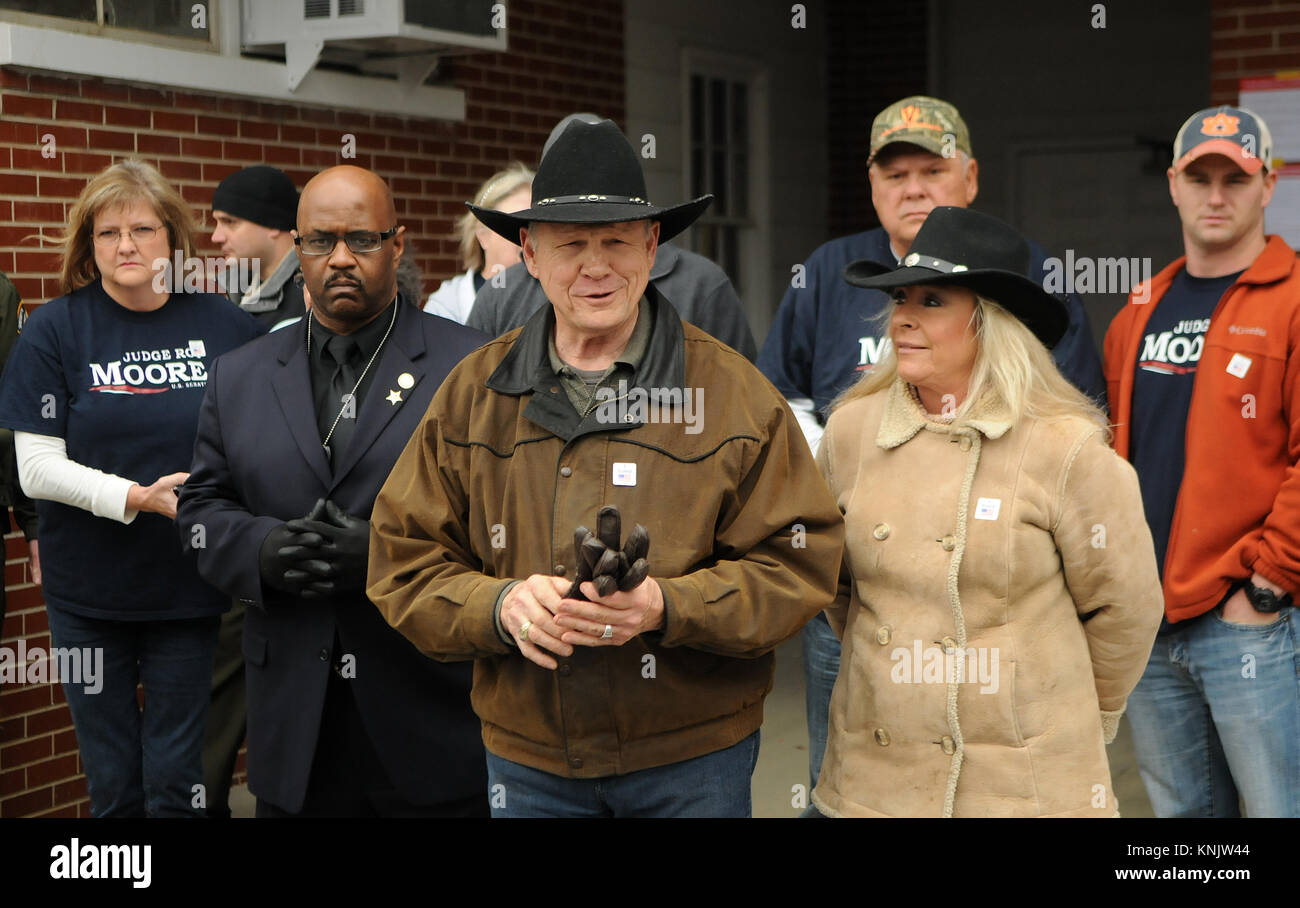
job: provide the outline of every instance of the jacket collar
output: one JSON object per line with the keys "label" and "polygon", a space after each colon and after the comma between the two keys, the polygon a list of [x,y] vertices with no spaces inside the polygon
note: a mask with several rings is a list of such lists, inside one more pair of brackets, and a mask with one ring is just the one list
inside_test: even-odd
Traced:
{"label": "jacket collar", "polygon": [[[1297,266],[1297,253],[1278,235],[1267,235],[1265,249],[1238,278],[1235,284],[1267,284],[1282,280],[1289,276]],[[1139,305],[1153,299],[1159,300],[1186,265],[1186,255],[1176,259],[1150,279],[1150,292],[1143,294],[1141,284],[1134,288],[1130,296],[1130,304]]]}
{"label": "jacket collar", "polygon": [[1005,406],[990,399],[988,395],[975,403],[964,417],[951,423],[943,423],[928,419],[922,406],[905,382],[897,377],[890,387],[876,441],[878,446],[887,450],[903,445],[924,428],[942,434],[969,434],[973,429],[990,439],[1000,438],[1012,427],[1014,420]]}
{"label": "jacket collar", "polygon": [[[600,422],[591,413],[584,419],[575,412],[549,363],[548,346],[555,324],[554,307],[548,303],[537,310],[524,325],[509,351],[487,380],[487,389],[511,396],[532,395],[524,411],[525,417],[566,440],[589,431],[630,428],[640,423],[609,424]],[[652,284],[647,284],[645,299],[651,310],[652,328],[649,343],[630,385],[648,390],[652,388],[685,388],[685,358],[682,322],[673,307],[665,302]]]}

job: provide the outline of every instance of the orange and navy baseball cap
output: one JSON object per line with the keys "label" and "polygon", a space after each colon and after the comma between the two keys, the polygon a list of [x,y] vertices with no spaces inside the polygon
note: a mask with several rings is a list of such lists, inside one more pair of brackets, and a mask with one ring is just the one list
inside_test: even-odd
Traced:
{"label": "orange and navy baseball cap", "polygon": [[1191,162],[1204,155],[1219,154],[1231,159],[1247,173],[1252,175],[1262,168],[1269,169],[1271,165],[1272,149],[1271,133],[1262,118],[1248,109],[1228,106],[1220,106],[1199,111],[1188,119],[1178,132],[1174,142],[1173,169],[1179,173]]}

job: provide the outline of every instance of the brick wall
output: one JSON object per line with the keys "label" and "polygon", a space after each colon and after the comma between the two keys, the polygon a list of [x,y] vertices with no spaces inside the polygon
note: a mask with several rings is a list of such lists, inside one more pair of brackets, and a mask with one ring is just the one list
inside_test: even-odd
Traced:
{"label": "brick wall", "polygon": [[1270,76],[1280,70],[1300,70],[1300,0],[1212,0],[1211,70],[1210,103],[1214,105],[1237,102],[1239,80],[1246,77]]}
{"label": "brick wall", "polygon": [[[194,206],[204,226],[202,254],[211,254],[209,204],[216,182],[240,167],[266,162],[285,170],[300,187],[314,172],[337,163],[353,163],[375,169],[393,188],[399,219],[417,250],[427,292],[459,269],[451,223],[484,179],[514,158],[534,165],[544,139],[558,118],[575,110],[595,110],[622,123],[624,114],[623,12],[621,0],[585,0],[567,3],[514,0],[509,4],[510,50],[507,54],[457,56],[444,63],[450,82],[466,91],[467,113],[464,123],[397,118],[358,111],[305,107],[0,68],[0,270],[11,276],[29,307],[58,295],[56,257],[25,236],[61,226],[71,203],[89,177],[118,158],[135,154],[159,166]],[[72,725],[60,686],[6,685],[0,695],[0,817],[89,814]],[[25,573],[26,546],[17,536],[6,539],[8,608],[0,643],[11,648],[20,637],[31,647],[49,647],[48,625],[40,594]],[[356,136],[356,159],[341,159],[343,134]],[[42,136],[54,135],[55,158],[42,157]]]}

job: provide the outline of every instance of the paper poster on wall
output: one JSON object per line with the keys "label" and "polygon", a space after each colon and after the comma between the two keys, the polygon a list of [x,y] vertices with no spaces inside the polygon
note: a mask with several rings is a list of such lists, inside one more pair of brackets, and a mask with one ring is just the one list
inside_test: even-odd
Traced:
{"label": "paper poster on wall", "polygon": [[1293,249],[1300,248],[1300,163],[1285,165],[1278,170],[1278,181],[1271,201],[1265,212],[1265,229],[1267,233],[1280,235]]}

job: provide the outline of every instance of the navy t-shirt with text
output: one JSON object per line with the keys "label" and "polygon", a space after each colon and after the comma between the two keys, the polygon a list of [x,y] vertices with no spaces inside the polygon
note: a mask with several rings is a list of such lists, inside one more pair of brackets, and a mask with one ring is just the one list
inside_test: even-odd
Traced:
{"label": "navy t-shirt with text", "polygon": [[1241,272],[1213,278],[1195,278],[1183,270],[1177,275],[1149,318],[1139,350],[1132,397],[1130,459],[1138,475],[1147,522],[1151,531],[1161,577],[1184,468],[1186,425],[1197,368],[1211,317],[1222,296]]}
{"label": "navy t-shirt with text", "polygon": [[[161,308],[147,312],[132,311],[112,300],[98,281],[37,307],[26,322],[0,382],[0,425],[20,431],[63,438],[71,461],[148,486],[166,474],[190,470],[199,410],[212,360],[264,333],[254,318],[215,294],[173,294]],[[53,501],[37,500],[44,594],[48,605],[93,618],[139,620],[217,615],[227,607],[229,599],[202,582],[193,563],[184,557],[175,523],[163,515],[140,512],[129,525]]]}

